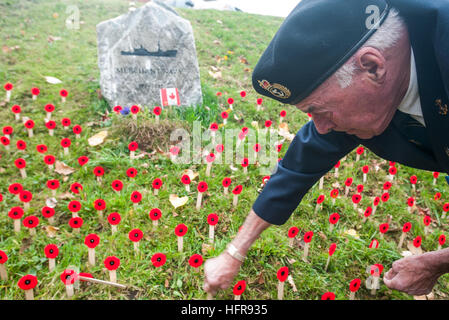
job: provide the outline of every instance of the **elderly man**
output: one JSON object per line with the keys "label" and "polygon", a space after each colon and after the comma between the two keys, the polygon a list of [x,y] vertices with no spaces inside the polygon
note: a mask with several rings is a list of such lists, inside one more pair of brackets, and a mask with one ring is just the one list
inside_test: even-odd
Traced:
{"label": "elderly man", "polygon": [[[449,173],[449,115],[448,110],[449,80],[449,1],[439,0],[303,0],[288,16],[261,57],[253,73],[253,85],[257,92],[286,104],[294,105],[303,112],[311,113],[313,120],[301,128],[275,172],[255,202],[240,231],[221,255],[206,262],[204,289],[211,294],[229,286],[238,272],[248,250],[261,233],[272,224],[280,225],[286,222],[307,191],[344,156],[361,143],[382,158],[420,169]],[[449,272],[449,248],[395,261],[384,277],[384,282],[388,287],[416,295],[429,294],[440,275]]]}

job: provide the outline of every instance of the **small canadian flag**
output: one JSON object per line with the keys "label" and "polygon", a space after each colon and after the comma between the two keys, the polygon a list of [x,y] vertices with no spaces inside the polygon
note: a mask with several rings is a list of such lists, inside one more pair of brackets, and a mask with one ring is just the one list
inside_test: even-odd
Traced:
{"label": "small canadian flag", "polygon": [[180,106],[180,100],[178,90],[177,88],[162,88],[161,90],[160,88],[161,102],[162,106],[164,106],[175,105]]}

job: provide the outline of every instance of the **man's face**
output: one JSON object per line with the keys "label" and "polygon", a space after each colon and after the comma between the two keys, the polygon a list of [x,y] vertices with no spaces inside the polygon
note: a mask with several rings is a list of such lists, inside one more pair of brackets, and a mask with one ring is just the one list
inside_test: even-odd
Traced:
{"label": "man's face", "polygon": [[354,75],[352,85],[342,90],[336,80],[332,77],[315,90],[311,95],[295,106],[306,113],[310,113],[312,117],[317,130],[320,134],[326,134],[331,130],[344,132],[354,135],[362,139],[369,139],[380,134],[386,129],[392,118],[391,107],[393,101],[385,97],[382,93],[381,88],[375,86],[365,79],[361,79],[356,75]]}

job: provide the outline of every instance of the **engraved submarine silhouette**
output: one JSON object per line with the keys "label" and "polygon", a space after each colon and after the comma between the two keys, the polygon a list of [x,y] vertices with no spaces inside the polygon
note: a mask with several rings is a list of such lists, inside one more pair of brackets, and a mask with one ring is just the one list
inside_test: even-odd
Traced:
{"label": "engraved submarine silhouette", "polygon": [[153,52],[151,52],[146,49],[141,45],[140,44],[140,48],[135,49],[134,48],[132,52],[126,51],[121,51],[121,55],[128,55],[145,56],[166,57],[175,57],[177,53],[177,50],[172,50],[162,51],[160,48],[160,44],[158,40],[158,50]]}

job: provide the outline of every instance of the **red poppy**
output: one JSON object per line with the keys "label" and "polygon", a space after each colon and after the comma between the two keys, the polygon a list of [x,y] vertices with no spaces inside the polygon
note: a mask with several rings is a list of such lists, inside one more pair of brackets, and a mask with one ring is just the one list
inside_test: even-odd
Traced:
{"label": "red poppy", "polygon": [[13,89],[13,84],[12,84],[8,82],[8,84],[7,82],[4,86],[4,89],[7,91],[9,91]]}
{"label": "red poppy", "polygon": [[362,167],[362,172],[366,174],[369,172],[369,167],[370,166],[366,165]]}
{"label": "red poppy", "polygon": [[368,206],[365,211],[364,214],[365,217],[369,217],[372,213],[372,207]]}
{"label": "red poppy", "polygon": [[397,172],[397,171],[396,167],[393,166],[389,168],[389,172],[391,175],[395,175]]}
{"label": "red poppy", "polygon": [[63,148],[67,148],[70,147],[71,143],[71,140],[68,138],[63,138],[61,141],[61,145]]}
{"label": "red poppy", "polygon": [[281,152],[283,144],[279,144],[276,146],[277,152]]}
{"label": "red poppy", "polygon": [[151,261],[154,267],[160,267],[164,265],[166,261],[166,255],[162,253],[156,253],[151,257]]}
{"label": "red poppy", "polygon": [[1,138],[0,136],[0,140],[2,144],[6,146],[10,144],[10,140],[8,138],[4,136],[2,136]]}
{"label": "red poppy", "polygon": [[19,158],[17,159],[16,159],[14,163],[15,163],[15,165],[18,169],[22,169],[26,167],[26,161],[24,159],[20,158]]}
{"label": "red poppy", "polygon": [[314,231],[309,231],[305,233],[304,236],[304,242],[306,243],[310,243],[312,239],[314,233],[312,232]]}
{"label": "red poppy", "polygon": [[119,105],[115,105],[117,106],[114,106],[113,110],[115,113],[119,114],[122,109],[123,108]]}
{"label": "red poppy", "polygon": [[139,203],[142,199],[142,195],[141,193],[137,191],[133,191],[130,198],[133,203]]}
{"label": "red poppy", "polygon": [[31,129],[34,128],[35,124],[33,120],[30,119],[26,121],[25,124],[24,124],[27,129]]}
{"label": "red poppy", "polygon": [[19,195],[20,200],[23,202],[30,202],[32,199],[32,194],[31,192],[26,190],[22,190]]}
{"label": "red poppy", "polygon": [[219,219],[217,214],[213,213],[212,213],[208,215],[207,220],[208,224],[212,226],[215,226],[218,222]]}
{"label": "red poppy", "polygon": [[265,123],[265,127],[269,128],[270,126],[271,128],[272,122],[271,120],[270,120],[266,120]]}
{"label": "red poppy", "polygon": [[380,197],[375,197],[373,203],[374,206],[378,206],[380,202],[381,198],[380,200]]}
{"label": "red poppy", "polygon": [[123,186],[123,182],[120,180],[113,180],[111,184],[112,188],[116,191],[118,191],[122,190]]}
{"label": "red poppy", "polygon": [[46,155],[44,158],[44,160],[45,164],[50,165],[54,164],[56,160],[54,156],[52,155]]}
{"label": "red poppy", "polygon": [[418,176],[414,175],[410,177],[410,180],[411,184],[416,184],[417,182],[417,177]]}
{"label": "red poppy", "polygon": [[267,183],[270,178],[270,176],[266,176],[262,178],[262,183],[265,184]]}
{"label": "red poppy", "polygon": [[170,148],[169,152],[174,156],[178,155],[180,150],[180,148],[176,146],[174,146]]}
{"label": "red poppy", "polygon": [[379,248],[379,241],[378,241],[375,239],[373,239],[369,245],[370,250],[371,249],[374,247],[375,249]]}
{"label": "red poppy", "polygon": [[234,103],[234,99],[232,98],[228,98],[227,102],[229,103],[227,104],[233,104]]}
{"label": "red poppy", "polygon": [[86,164],[89,160],[90,159],[86,156],[81,156],[78,158],[78,162],[80,166],[82,166]]}
{"label": "red poppy", "polygon": [[436,194],[434,196],[434,200],[438,200],[441,199],[441,193],[440,192],[436,192]]}
{"label": "red poppy", "polygon": [[241,166],[244,167],[248,167],[249,163],[249,162],[248,158],[244,158],[241,163]]}
{"label": "red poppy", "polygon": [[389,160],[389,165],[390,167],[395,166],[396,162],[390,161]]}
{"label": "red poppy", "polygon": [[417,236],[413,241],[413,245],[417,248],[420,247],[422,240],[421,236]]}
{"label": "red poppy", "polygon": [[246,133],[242,131],[242,133],[241,131],[238,135],[239,140],[244,140],[246,136]]}
{"label": "red poppy", "polygon": [[214,123],[211,124],[209,128],[211,131],[217,131],[218,129],[218,124],[214,122]]}
{"label": "red poppy", "polygon": [[39,219],[35,216],[29,216],[25,218],[24,217],[23,224],[24,226],[31,229],[37,227],[39,224]]}
{"label": "red poppy", "polygon": [[203,181],[201,181],[200,183],[199,181],[197,188],[198,192],[203,193],[207,191],[208,187],[207,183]]}
{"label": "red poppy", "polygon": [[235,195],[239,195],[242,191],[242,187],[243,189],[242,185],[237,185],[232,191],[232,193]]}
{"label": "red poppy", "polygon": [[363,192],[364,186],[363,184],[359,184],[358,186],[357,184],[357,192],[359,193]]}
{"label": "red poppy", "polygon": [[324,195],[319,195],[319,197],[317,199],[317,204],[321,204],[324,200],[325,199]]}
{"label": "red poppy", "polygon": [[285,117],[286,115],[286,111],[284,110],[283,109],[280,113],[280,117]]}
{"label": "red poppy", "polygon": [[246,91],[241,91],[240,94],[243,99],[246,95]]}
{"label": "red poppy", "polygon": [[338,221],[340,217],[341,216],[337,213],[332,213],[334,214],[331,214],[329,218],[329,222],[332,224],[336,224]]}
{"label": "red poppy", "polygon": [[228,117],[228,113],[226,111],[222,111],[224,112],[221,112],[221,115],[222,119],[227,119]]}
{"label": "red poppy", "polygon": [[345,180],[345,184],[347,187],[351,186],[352,182],[353,182],[353,178],[348,178]]}
{"label": "red poppy", "polygon": [[48,121],[47,121],[45,125],[47,129],[51,130],[55,129],[56,125],[56,122],[52,120]]}
{"label": "red poppy", "polygon": [[188,227],[184,224],[181,223],[176,226],[175,231],[176,236],[181,237],[183,237],[186,233],[188,231]]}
{"label": "red poppy", "polygon": [[25,141],[21,140],[19,140],[16,142],[16,146],[18,150],[25,150],[27,145]]}
{"label": "red poppy", "polygon": [[140,110],[139,106],[135,105],[132,105],[130,109],[131,113],[136,114],[140,111]]}
{"label": "red poppy", "polygon": [[203,259],[201,255],[197,254],[193,254],[189,259],[189,263],[192,267],[197,268],[201,266],[203,262]]}
{"label": "red poppy", "polygon": [[334,189],[330,192],[330,196],[335,199],[336,198],[337,198],[339,193],[338,189]]}
{"label": "red poppy", "polygon": [[108,256],[104,261],[104,265],[107,269],[111,271],[114,270],[118,269],[118,268],[120,265],[120,259],[114,256]]}
{"label": "red poppy", "polygon": [[210,154],[206,156],[206,160],[208,163],[212,163],[215,159],[216,158],[214,153],[210,153]]}
{"label": "red poppy", "polygon": [[21,219],[24,213],[23,209],[20,207],[12,207],[8,213],[8,216],[12,219]]}
{"label": "red poppy", "polygon": [[60,96],[63,97],[67,97],[68,95],[68,91],[64,89],[60,90]]}
{"label": "red poppy", "polygon": [[443,210],[444,212],[448,212],[449,210],[449,203],[445,203],[443,206]]}
{"label": "red poppy", "polygon": [[[443,234],[440,235],[438,240],[440,245],[443,246],[446,240],[446,236]],[[0,261],[1,263],[1,258]]]}
{"label": "red poppy", "polygon": [[408,206],[412,207],[414,204],[414,198],[413,197],[409,197],[407,201]]}
{"label": "red poppy", "polygon": [[74,134],[81,134],[82,132],[82,127],[79,125],[75,125],[72,129]]}
{"label": "red poppy", "polygon": [[374,248],[378,248],[379,244],[379,242],[375,239],[373,239],[370,244],[369,247],[369,248],[373,248],[374,246]]}
{"label": "red poppy", "polygon": [[31,90],[32,95],[35,95],[36,96],[40,94],[40,89],[36,87],[33,87]]}
{"label": "red poppy", "polygon": [[249,131],[249,128],[247,127],[242,127],[241,132],[242,133],[245,135],[247,135]]}
{"label": "red poppy", "polygon": [[361,280],[357,278],[355,279],[353,279],[350,283],[349,288],[351,292],[357,292],[359,289],[361,284]]}
{"label": "red poppy", "polygon": [[40,144],[36,146],[36,150],[40,153],[46,153],[48,149],[46,145],[44,144]]}
{"label": "red poppy", "polygon": [[335,252],[337,245],[336,243],[332,243],[329,248],[329,252],[328,250],[329,256],[332,256]]}
{"label": "red poppy", "polygon": [[94,234],[90,234],[85,237],[84,243],[87,247],[92,249],[96,247],[100,242],[100,239],[98,235]]}
{"label": "red poppy", "polygon": [[408,232],[410,231],[412,226],[410,222],[406,222],[403,226],[403,227],[402,231],[404,232]]}
{"label": "red poppy", "polygon": [[59,180],[55,179],[51,179],[53,180],[48,180],[47,183],[47,187],[52,190],[55,190],[59,188],[60,184],[59,185]]}
{"label": "red poppy", "polygon": [[262,98],[258,98],[256,101],[257,104],[260,105],[263,103],[263,99]]}
{"label": "red poppy", "polygon": [[68,205],[68,209],[73,213],[78,212],[80,211],[82,207],[80,202],[76,200],[72,200]]}
{"label": "red poppy", "polygon": [[54,208],[51,208],[46,206],[41,209],[41,211],[42,215],[46,218],[50,218],[54,216],[55,212]]}
{"label": "red poppy", "polygon": [[354,194],[352,197],[352,201],[354,204],[358,204],[361,200],[362,196],[361,198],[361,195],[357,194]]}
{"label": "red poppy", "polygon": [[139,229],[134,229],[130,231],[128,235],[130,240],[134,242],[138,242],[142,239],[143,235],[143,232]]}
{"label": "red poppy", "polygon": [[120,223],[121,219],[121,218],[120,214],[116,212],[111,212],[113,213],[109,214],[107,218],[109,223],[112,225],[118,225]]}
{"label": "red poppy", "polygon": [[381,275],[384,268],[382,264],[375,264],[371,266],[371,270],[370,271],[371,275],[379,277]]}
{"label": "red poppy", "polygon": [[13,105],[11,109],[13,113],[14,113],[16,114],[21,113],[21,107],[18,105]]}
{"label": "red poppy", "polygon": [[217,96],[221,96],[223,94],[221,92],[217,92],[216,95]]}
{"label": "red poppy", "polygon": [[5,126],[4,128],[3,126],[2,132],[3,130],[3,134],[7,135],[11,135],[13,132],[13,128],[10,126]]}
{"label": "red poppy", "polygon": [[364,151],[364,148],[363,147],[359,147],[356,149],[356,153],[360,155],[362,155]]}
{"label": "red poppy", "polygon": [[217,144],[215,148],[216,152],[218,153],[222,153],[224,150],[224,145],[222,144]]}
{"label": "red poppy", "polygon": [[55,110],[55,106],[52,104],[46,104],[44,108],[46,112],[53,112]]}
{"label": "red poppy", "polygon": [[161,214],[162,214],[160,209],[156,208],[154,208],[150,211],[149,215],[150,219],[154,221],[159,220],[161,218]]}
{"label": "red poppy", "polygon": [[76,193],[74,194],[78,194],[83,190],[83,186],[80,183],[76,182],[72,184],[71,184],[70,188],[71,192]]}
{"label": "red poppy", "polygon": [[379,229],[381,233],[385,233],[387,232],[389,228],[389,224],[388,223],[384,223],[379,225]]}
{"label": "red poppy", "polygon": [[44,249],[45,256],[50,259],[54,259],[58,256],[59,252],[59,251],[58,247],[54,244],[48,244]]}
{"label": "red poppy", "polygon": [[242,295],[246,288],[246,282],[245,280],[241,280],[237,282],[233,289],[233,294],[237,296]]}
{"label": "red poppy", "polygon": [[8,257],[4,251],[0,250],[0,264],[3,264],[7,262],[8,258]]}
{"label": "red poppy", "polygon": [[335,166],[334,164],[334,166],[335,168],[339,168],[341,163],[340,159]]}
{"label": "red poppy", "polygon": [[152,183],[152,187],[155,189],[160,189],[162,187],[163,183],[161,179],[159,178],[155,178],[157,179],[154,179]]}
{"label": "red poppy", "polygon": [[439,174],[439,172],[433,172],[433,176],[436,180],[438,178]]}
{"label": "red poppy", "polygon": [[296,227],[294,226],[290,228],[288,232],[288,236],[289,238],[293,238],[297,236],[296,235],[299,233],[299,229]]}
{"label": "red poppy", "polygon": [[390,193],[386,192],[382,194],[381,199],[384,203],[385,202],[388,201],[389,197],[389,194]]}
{"label": "red poppy", "polygon": [[18,285],[20,289],[25,290],[30,290],[35,288],[38,282],[38,280],[36,276],[28,274],[28,275],[23,276],[18,282]]}
{"label": "red poppy", "polygon": [[98,199],[94,201],[94,208],[97,210],[105,210],[106,208],[106,202],[102,199]]}
{"label": "red poppy", "polygon": [[223,188],[224,187],[226,188],[229,187],[232,181],[231,180],[229,177],[225,177],[222,181]]}
{"label": "red poppy", "polygon": [[277,277],[279,281],[283,282],[287,279],[289,271],[288,267],[286,266],[279,268],[277,272]]}
{"label": "red poppy", "polygon": [[68,118],[64,118],[61,120],[61,124],[65,127],[67,127],[71,125],[71,120]]}
{"label": "red poppy", "polygon": [[154,108],[153,109],[153,113],[157,116],[159,116],[160,115],[162,110],[161,107],[157,106]]}
{"label": "red poppy", "polygon": [[321,300],[335,300],[335,294],[332,292],[327,292],[325,293],[321,296]]}
{"label": "red poppy", "polygon": [[383,188],[384,190],[388,190],[390,189],[392,185],[391,182],[388,181],[384,183]]}
{"label": "red poppy", "polygon": [[77,229],[82,227],[84,221],[83,220],[81,217],[72,217],[69,221],[69,226],[74,229]]}
{"label": "red poppy", "polygon": [[136,151],[138,148],[138,143],[134,141],[132,142],[130,142],[128,146],[129,151]]}
{"label": "red poppy", "polygon": [[426,225],[424,226],[429,226],[431,222],[431,217],[426,215],[423,220],[423,223]]}
{"label": "red poppy", "polygon": [[66,285],[72,285],[77,280],[78,276],[78,275],[75,271],[70,269],[67,269],[63,271],[60,276],[61,281]]}
{"label": "red poppy", "polygon": [[181,182],[186,185],[189,185],[191,182],[190,177],[186,174],[181,177]]}
{"label": "red poppy", "polygon": [[94,168],[93,172],[95,176],[99,177],[103,176],[105,172],[103,167],[99,166],[98,166]]}

